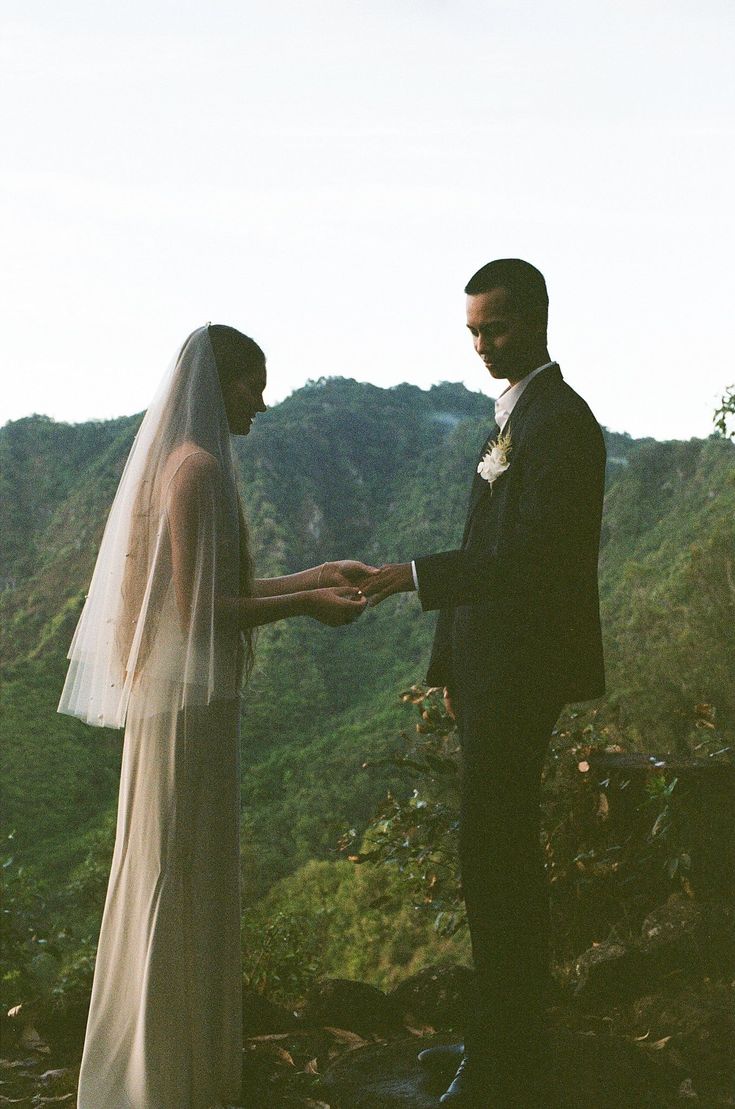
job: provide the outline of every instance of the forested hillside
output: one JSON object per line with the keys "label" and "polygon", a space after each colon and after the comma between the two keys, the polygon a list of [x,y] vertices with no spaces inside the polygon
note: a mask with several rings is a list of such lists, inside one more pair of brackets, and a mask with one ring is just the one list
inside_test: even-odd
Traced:
{"label": "forested hillside", "polygon": [[[89,580],[104,520],[139,418],[75,425],[58,424],[39,415],[0,429],[2,627],[3,835],[13,832],[16,858],[61,881],[88,850],[89,837],[115,806],[121,734],[99,732],[54,712],[65,670],[64,657]],[[441,385],[424,392],[408,384],[386,390],[348,380],[332,379],[308,385],[263,415],[237,447],[259,576],[292,571],[330,558],[358,557],[377,564],[452,546],[461,533],[471,466],[486,433],[490,402],[458,385]],[[661,444],[608,433],[609,475],[601,567],[611,713],[646,750],[674,748],[691,728],[695,703],[711,703],[723,728],[735,725],[735,539],[735,446],[723,438]],[[415,595],[391,599],[349,628],[331,630],[305,618],[261,630],[257,666],[243,700],[243,866],[251,895],[312,858],[330,858],[344,829],[364,826],[392,780],[389,771],[365,773],[361,764],[393,750],[405,716],[396,696],[403,687],[422,679],[434,620],[422,614]]]}

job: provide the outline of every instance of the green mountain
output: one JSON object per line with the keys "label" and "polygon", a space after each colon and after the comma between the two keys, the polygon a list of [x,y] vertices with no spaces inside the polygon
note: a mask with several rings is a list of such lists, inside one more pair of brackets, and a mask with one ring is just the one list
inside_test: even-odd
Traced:
{"label": "green mountain", "polygon": [[[91,837],[115,805],[122,733],[100,732],[55,712],[65,670],[65,653],[79,613],[107,512],[140,417],[68,426],[37,415],[0,428],[0,659],[2,663],[2,834],[14,831],[16,853],[33,869],[61,881],[84,855]],[[455,546],[461,533],[472,463],[487,431],[489,401],[459,385],[443,384],[426,391],[405,384],[388,390],[342,378],[310,383],[264,414],[237,447],[259,576],[286,573],[333,558],[354,557],[379,563]],[[696,702],[714,704],[722,728],[735,728],[735,534],[735,445],[720,437],[668,444],[608,433],[609,475],[601,570],[610,691],[606,711],[645,748],[661,750],[677,745],[691,727]],[[406,716],[396,694],[423,676],[435,619],[422,615],[416,597],[402,594],[345,629],[331,630],[309,620],[286,621],[260,631],[257,666],[243,697],[243,867],[251,892],[260,892],[310,859],[331,858],[341,831],[364,825],[393,781],[389,770],[364,770],[362,764],[394,750]]]}

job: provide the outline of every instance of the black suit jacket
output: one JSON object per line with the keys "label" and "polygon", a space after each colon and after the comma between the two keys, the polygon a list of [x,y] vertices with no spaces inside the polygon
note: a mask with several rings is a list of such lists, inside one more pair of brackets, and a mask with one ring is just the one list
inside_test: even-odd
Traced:
{"label": "black suit jacket", "polygon": [[605,472],[605,448],[601,430],[587,404],[564,380],[556,364],[536,376],[524,390],[504,430],[512,436],[508,469],[491,484],[475,474],[462,548],[416,559],[419,597],[424,610],[441,609],[427,679],[431,685],[447,685],[462,706],[487,704],[532,689],[564,702],[590,699],[605,692],[597,578],[597,570]]}

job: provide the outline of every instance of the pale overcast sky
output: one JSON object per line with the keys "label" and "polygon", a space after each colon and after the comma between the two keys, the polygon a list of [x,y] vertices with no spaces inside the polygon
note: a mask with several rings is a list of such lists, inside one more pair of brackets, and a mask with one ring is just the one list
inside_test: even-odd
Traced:
{"label": "pale overcast sky", "polygon": [[36,412],[74,421],[133,413],[146,407],[172,353],[188,332],[207,320],[231,323],[254,336],[268,353],[270,402],[321,375],[343,375],[382,385],[455,381],[495,394],[465,331],[463,286],[474,270],[494,256],[524,256],[545,272],[551,297],[550,352],[605,426],[639,435],[685,438],[710,434],[717,397],[735,377],[731,353],[735,296],[733,211],[735,74],[735,16],[731,0],[549,0],[371,0],[140,2],[0,0],[2,301],[0,422]]}

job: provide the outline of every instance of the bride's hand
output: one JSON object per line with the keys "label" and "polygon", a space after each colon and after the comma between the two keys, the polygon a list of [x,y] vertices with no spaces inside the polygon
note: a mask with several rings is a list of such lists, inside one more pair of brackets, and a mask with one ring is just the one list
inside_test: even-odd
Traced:
{"label": "bride's hand", "polygon": [[308,599],[308,614],[323,624],[334,627],[350,623],[361,615],[367,604],[366,598],[360,590],[350,586],[337,588],[321,588],[310,591],[307,595]]}
{"label": "bride's hand", "polygon": [[378,572],[376,568],[356,560],[341,560],[332,562],[326,562],[320,567],[317,582],[319,587],[342,587],[353,586],[363,590],[372,575]]}

